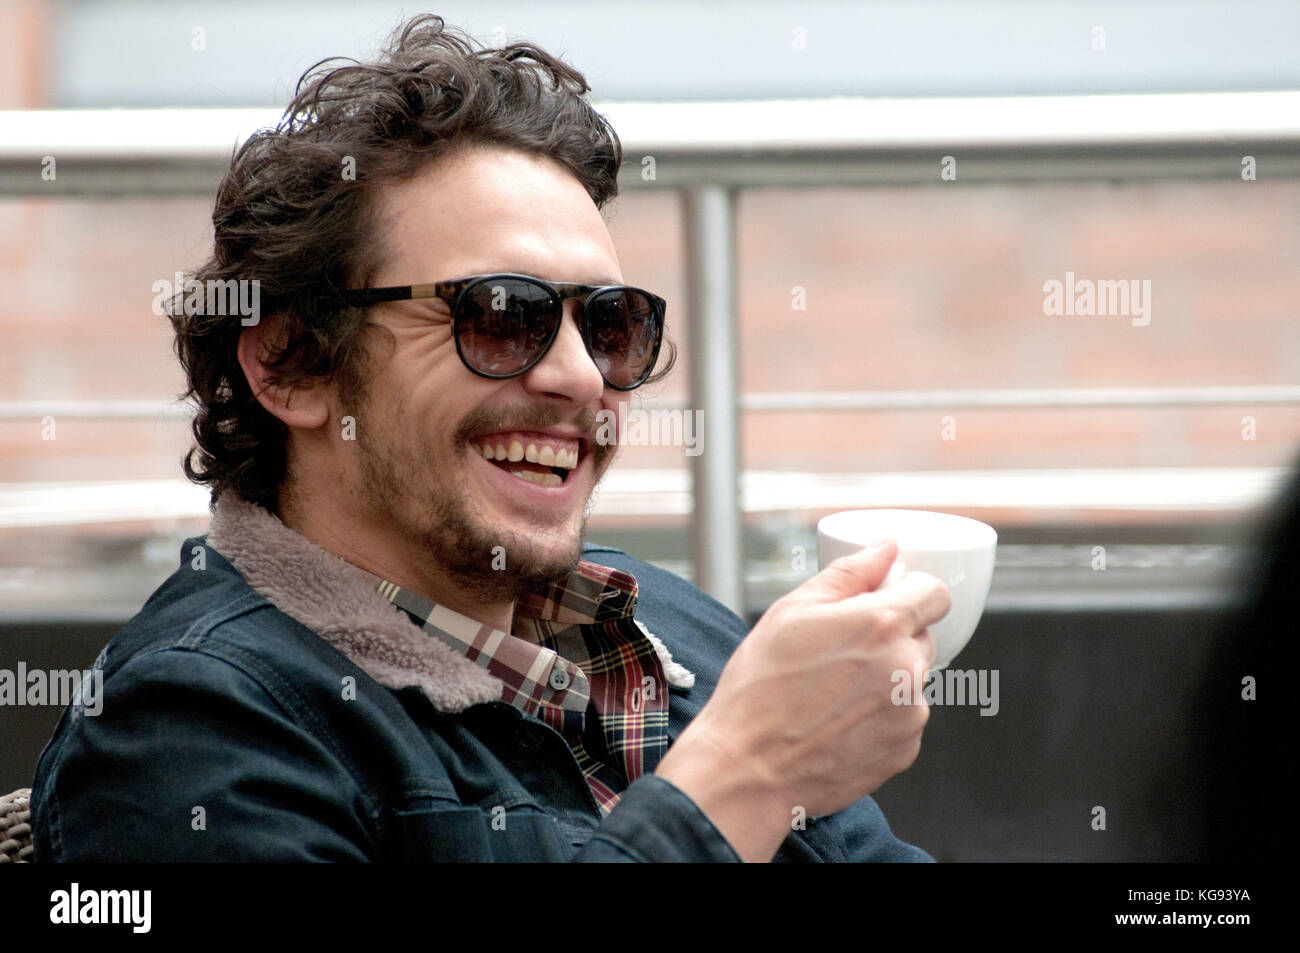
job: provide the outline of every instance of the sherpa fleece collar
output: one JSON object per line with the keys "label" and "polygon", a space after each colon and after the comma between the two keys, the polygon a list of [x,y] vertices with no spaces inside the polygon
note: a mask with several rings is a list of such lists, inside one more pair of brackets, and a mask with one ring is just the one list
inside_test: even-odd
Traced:
{"label": "sherpa fleece collar", "polygon": [[[501,698],[502,682],[437,639],[427,636],[400,610],[377,591],[364,571],[306,539],[264,508],[224,492],[214,507],[207,543],[227,559],[251,587],[279,609],[327,641],[378,682],[393,689],[418,686],[439,712],[452,713]],[[670,685],[689,688],[695,677],[676,662],[661,641],[637,622],[658,654]]]}

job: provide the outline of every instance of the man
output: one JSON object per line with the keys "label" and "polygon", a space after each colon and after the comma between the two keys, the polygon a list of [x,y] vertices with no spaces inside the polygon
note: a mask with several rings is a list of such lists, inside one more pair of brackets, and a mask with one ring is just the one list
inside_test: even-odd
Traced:
{"label": "man", "polygon": [[748,637],[740,619],[684,581],[613,549],[582,546],[588,503],[616,448],[597,438],[600,411],[618,412],[621,394],[655,378],[665,306],[655,294],[627,285],[599,209],[616,194],[619,140],[585,101],[583,76],[536,48],[478,51],[434,17],[408,22],[379,62],[309,72],[278,129],[256,135],[236,155],[215,202],[215,252],[196,279],[259,281],[260,320],[174,308],[178,352],[199,407],[186,474],[213,487],[211,533],[184,543],[181,566],[105,649],[102,713],[92,719],[70,708],[42,757],[32,796],[37,859],[808,860],[929,859],[892,836],[869,792],[914,761],[928,709],[890,704],[891,672],[926,668],[935,650],[927,629],[949,608],[943,584],[918,573],[878,594],[897,549],[890,541],[838,562],[772,607]]}

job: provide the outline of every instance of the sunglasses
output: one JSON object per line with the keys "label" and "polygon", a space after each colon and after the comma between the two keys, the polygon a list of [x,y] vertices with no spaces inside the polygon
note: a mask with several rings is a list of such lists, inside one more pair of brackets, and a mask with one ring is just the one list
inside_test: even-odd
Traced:
{"label": "sunglasses", "polygon": [[558,336],[563,316],[563,300],[574,297],[580,304],[578,322],[585,347],[609,388],[626,392],[640,386],[650,376],[658,356],[665,323],[666,300],[644,290],[621,285],[601,286],[550,282],[519,274],[493,274],[433,283],[344,291],[342,297],[347,304],[361,306],[390,301],[435,297],[450,304],[455,342],[461,360],[472,373],[491,379],[507,379],[525,373],[545,356]]}

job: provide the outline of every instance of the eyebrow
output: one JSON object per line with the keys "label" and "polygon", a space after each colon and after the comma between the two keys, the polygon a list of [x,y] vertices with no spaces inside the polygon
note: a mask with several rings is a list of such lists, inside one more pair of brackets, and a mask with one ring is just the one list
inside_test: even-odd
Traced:
{"label": "eyebrow", "polygon": [[[625,285],[625,281],[603,276],[594,280],[582,281],[574,281],[570,279],[559,279],[558,283],[572,283],[596,286]],[[557,283],[557,279],[549,278],[535,273],[530,269],[517,269],[503,268],[496,272],[484,271],[477,274],[510,273],[524,275],[553,283]]]}

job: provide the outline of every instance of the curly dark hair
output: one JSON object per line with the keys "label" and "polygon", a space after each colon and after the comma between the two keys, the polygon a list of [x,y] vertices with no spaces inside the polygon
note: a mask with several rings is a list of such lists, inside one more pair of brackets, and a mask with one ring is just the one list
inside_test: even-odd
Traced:
{"label": "curly dark hair", "polygon": [[[320,61],[305,71],[278,126],[255,133],[237,150],[217,192],[213,214],[214,252],[192,278],[202,283],[258,280],[260,315],[283,314],[279,338],[271,354],[269,383],[294,386],[317,380],[336,384],[347,403],[365,395],[367,312],[336,300],[339,290],[369,285],[386,254],[378,236],[374,197],[379,186],[401,181],[463,146],[483,144],[512,148],[551,158],[572,172],[600,209],[616,196],[622,149],[616,133],[583,97],[590,90],[582,73],[531,44],[515,43],[498,49],[478,48],[471,37],[427,13],[403,23],[373,63],[335,57]],[[227,488],[275,513],[286,472],[287,426],[256,401],[236,355],[243,324],[212,305],[182,307],[178,288],[167,313],[176,334],[175,347],[198,411],[191,426],[196,443],[182,461],[188,479],[211,486],[213,504]],[[676,346],[669,340],[666,365],[649,380],[662,380],[675,364]]]}

